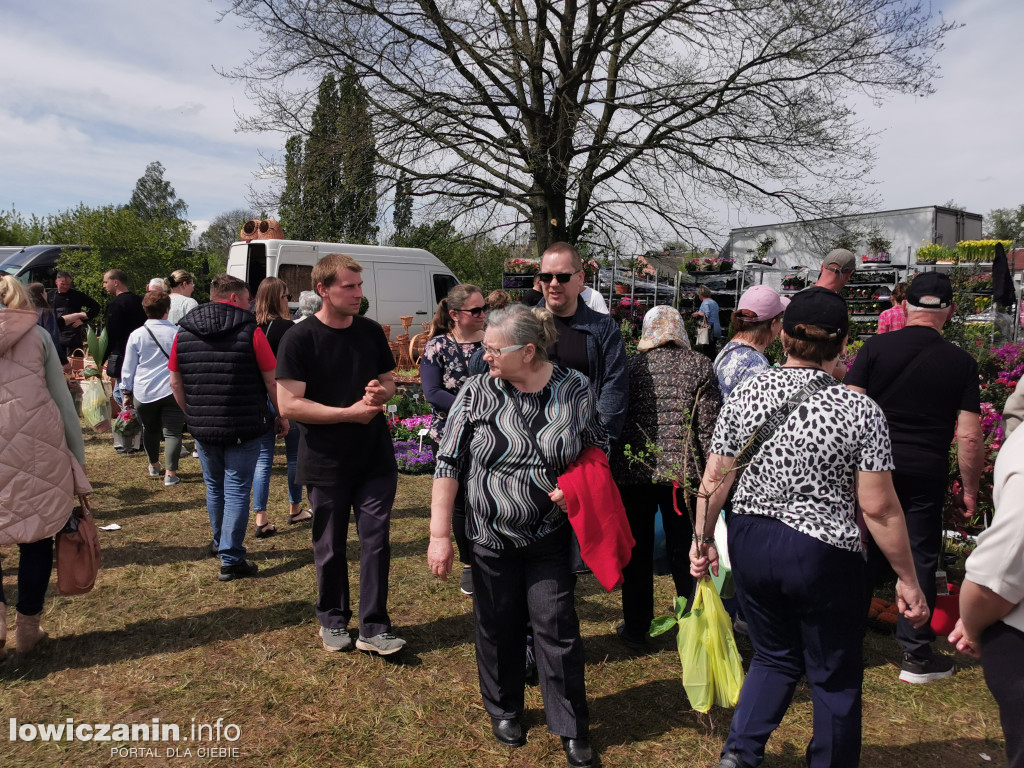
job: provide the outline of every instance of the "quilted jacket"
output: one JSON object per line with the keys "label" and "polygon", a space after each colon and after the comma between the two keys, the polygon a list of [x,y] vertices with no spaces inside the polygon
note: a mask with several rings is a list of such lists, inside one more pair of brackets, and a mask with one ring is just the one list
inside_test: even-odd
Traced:
{"label": "quilted jacket", "polygon": [[31,543],[53,535],[66,523],[74,505],[77,478],[84,482],[84,474],[67,446],[62,419],[45,383],[43,341],[37,330],[37,316],[34,310],[0,309],[0,544]]}

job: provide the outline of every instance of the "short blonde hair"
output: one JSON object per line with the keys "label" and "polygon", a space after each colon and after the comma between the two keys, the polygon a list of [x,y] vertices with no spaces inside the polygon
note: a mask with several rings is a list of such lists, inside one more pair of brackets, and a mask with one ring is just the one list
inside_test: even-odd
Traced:
{"label": "short blonde hair", "polygon": [[358,273],[364,268],[352,257],[345,254],[335,253],[326,256],[319,260],[312,270],[311,275],[311,288],[316,291],[318,285],[322,285],[326,288],[330,287],[337,279],[338,271],[351,270]]}
{"label": "short blonde hair", "polygon": [[0,303],[11,309],[35,309],[34,305],[24,285],[16,278],[10,275],[0,276]]}

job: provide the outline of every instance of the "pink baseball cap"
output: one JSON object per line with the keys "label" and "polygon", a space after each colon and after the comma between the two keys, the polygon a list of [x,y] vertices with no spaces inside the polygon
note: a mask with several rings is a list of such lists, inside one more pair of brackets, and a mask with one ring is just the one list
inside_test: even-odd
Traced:
{"label": "pink baseball cap", "polygon": [[766,285],[756,285],[743,292],[738,305],[738,310],[747,310],[754,313],[755,317],[751,321],[756,322],[772,319],[784,312],[789,303],[789,299],[781,297],[774,289]]}

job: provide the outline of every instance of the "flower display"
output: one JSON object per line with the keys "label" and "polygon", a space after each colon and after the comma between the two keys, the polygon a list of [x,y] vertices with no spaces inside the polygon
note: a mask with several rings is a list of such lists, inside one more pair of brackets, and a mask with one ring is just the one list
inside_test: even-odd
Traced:
{"label": "flower display", "polygon": [[505,259],[504,266],[504,270],[507,274],[532,275],[539,271],[539,264],[536,260],[517,258]]}
{"label": "flower display", "polygon": [[399,472],[407,474],[421,474],[432,473],[435,468],[434,449],[427,444],[421,448],[416,440],[403,440],[394,442],[395,457]]}
{"label": "flower display", "polygon": [[418,415],[402,419],[394,417],[388,420],[389,429],[391,432],[393,440],[398,441],[411,440],[418,439],[420,429],[429,429],[433,418],[429,413],[425,415]]}
{"label": "flower display", "polygon": [[864,263],[890,263],[890,257],[888,253],[882,252],[878,252],[880,253],[865,254],[861,256],[861,261]]}

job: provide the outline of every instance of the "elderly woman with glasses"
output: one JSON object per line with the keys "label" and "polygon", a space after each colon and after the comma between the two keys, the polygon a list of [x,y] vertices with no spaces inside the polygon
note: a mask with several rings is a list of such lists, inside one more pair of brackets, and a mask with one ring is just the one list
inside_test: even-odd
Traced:
{"label": "elderly woman with glasses", "polygon": [[554,482],[587,446],[607,447],[607,434],[598,415],[596,397],[581,373],[552,364],[546,354],[557,334],[550,312],[513,305],[490,314],[483,342],[490,375],[468,379],[450,410],[438,453],[431,508],[429,567],[444,580],[452,569],[451,515],[460,482],[465,483],[468,503],[467,534],[472,544],[476,648],[481,692],[498,742],[518,747],[526,743],[520,722],[524,703],[527,620],[531,621],[548,729],[561,738],[570,767],[591,766],[582,641],[573,598],[575,577],[570,568],[570,534],[565,498]]}

